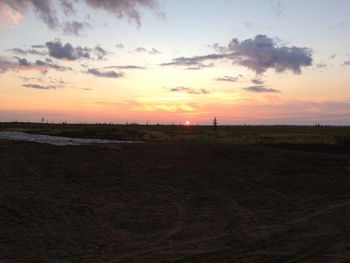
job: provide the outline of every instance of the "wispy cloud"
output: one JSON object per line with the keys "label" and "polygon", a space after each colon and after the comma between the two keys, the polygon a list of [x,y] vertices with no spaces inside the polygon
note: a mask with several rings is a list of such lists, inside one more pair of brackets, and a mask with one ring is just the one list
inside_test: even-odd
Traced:
{"label": "wispy cloud", "polygon": [[140,53],[146,53],[147,51],[147,49],[143,47],[139,47],[135,49],[135,52]]}
{"label": "wispy cloud", "polygon": [[239,77],[229,76],[223,76],[225,77],[220,77],[215,79],[216,81],[231,82],[237,82],[239,79]]}
{"label": "wispy cloud", "polygon": [[256,79],[252,79],[251,82],[257,85],[261,85],[264,84],[264,81],[258,78],[254,78]]}
{"label": "wispy cloud", "polygon": [[151,50],[150,49],[148,53],[152,55],[157,55],[162,53],[158,50],[159,49],[153,48]]}
{"label": "wispy cloud", "polygon": [[37,84],[24,84],[21,86],[28,88],[34,89],[47,90],[52,90],[57,89],[57,87],[52,85],[46,86],[41,85]]}
{"label": "wispy cloud", "polygon": [[317,68],[323,68],[327,67],[327,64],[322,62],[319,63],[315,65]]}
{"label": "wispy cloud", "polygon": [[124,74],[119,72],[111,71],[101,71],[95,68],[91,68],[86,71],[87,74],[89,74],[93,75],[97,77],[108,78],[120,78],[124,76]]}
{"label": "wispy cloud", "polygon": [[144,70],[148,68],[146,67],[134,65],[122,65],[118,66],[107,66],[103,68],[110,69],[129,69],[134,70],[132,69],[139,70]]}
{"label": "wispy cloud", "polygon": [[244,88],[243,89],[250,92],[261,93],[276,93],[280,92],[279,90],[271,88],[266,88],[265,86],[259,85],[257,86],[252,86]]}
{"label": "wispy cloud", "polygon": [[74,21],[65,22],[63,28],[63,32],[68,35],[74,35],[78,36],[87,28],[91,27],[91,25],[89,23],[76,21],[77,20],[72,20]]}
{"label": "wispy cloud", "polygon": [[7,50],[15,54],[20,55],[35,55],[42,56],[47,55],[47,52],[45,51],[39,51],[34,48],[30,49],[15,48]]}
{"label": "wispy cloud", "polygon": [[185,87],[178,87],[170,89],[171,92],[178,92],[190,94],[194,95],[198,95],[209,94],[209,91],[205,89],[201,88],[202,89],[196,89]]}

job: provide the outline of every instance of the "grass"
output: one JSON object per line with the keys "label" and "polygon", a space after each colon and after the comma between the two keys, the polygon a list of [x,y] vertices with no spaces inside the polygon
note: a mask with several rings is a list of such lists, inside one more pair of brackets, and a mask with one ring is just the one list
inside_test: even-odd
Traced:
{"label": "grass", "polygon": [[107,124],[57,124],[27,123],[14,122],[10,123],[0,123],[0,130],[20,131],[70,137],[110,139],[117,140],[129,140],[153,142],[194,142],[236,144],[329,144],[333,145],[350,143],[350,127],[310,126],[218,126],[216,131],[213,126],[192,126],[170,125],[143,125],[131,124],[127,125]]}

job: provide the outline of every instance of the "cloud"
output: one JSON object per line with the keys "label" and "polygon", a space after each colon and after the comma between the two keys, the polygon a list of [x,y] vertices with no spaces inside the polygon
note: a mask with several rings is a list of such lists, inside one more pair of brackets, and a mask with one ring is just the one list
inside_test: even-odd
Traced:
{"label": "cloud", "polygon": [[147,8],[153,10],[157,8],[158,4],[156,0],[85,0],[88,5],[93,8],[100,9],[115,15],[119,18],[127,17],[130,20],[136,22],[140,27],[141,23],[141,17],[139,12],[139,8]]}
{"label": "cloud", "polygon": [[36,60],[35,65],[37,65],[37,66],[49,69],[54,69],[58,71],[64,71],[71,70],[73,69],[69,67],[65,67],[54,63],[46,62],[45,62],[41,60]]}
{"label": "cloud", "polygon": [[242,66],[254,71],[258,74],[262,74],[269,69],[274,69],[276,72],[281,73],[289,70],[296,74],[300,74],[302,67],[312,66],[312,52],[310,48],[291,46],[293,47],[279,46],[273,40],[265,35],[258,35],[253,39],[247,39],[240,42],[237,38],[232,39],[226,47],[215,44],[213,46],[219,53],[210,54],[206,55],[189,57],[179,57],[174,59],[170,62],[160,64],[163,66],[189,66],[200,65],[206,61],[212,61],[225,59],[229,60],[234,64]]}
{"label": "cloud", "polygon": [[140,53],[146,53],[147,51],[147,49],[143,47],[139,47],[135,49],[135,52]]}
{"label": "cloud", "polygon": [[18,55],[34,55],[43,56],[47,54],[45,51],[39,51],[33,48],[32,49],[28,49],[24,50],[26,49],[16,48],[12,48],[14,49],[10,49],[9,51]]}
{"label": "cloud", "polygon": [[48,49],[49,53],[50,56],[55,58],[58,59],[63,59],[72,61],[75,60],[82,58],[90,58],[91,49],[84,47],[79,46],[75,47],[74,47],[69,43],[64,44],[66,45],[62,45],[61,41],[58,39],[54,40],[56,41],[47,42],[46,45]]}
{"label": "cloud", "polygon": [[261,85],[264,84],[264,81],[260,79],[256,79],[258,78],[250,80],[253,81],[251,82],[257,85]]}
{"label": "cloud", "polygon": [[118,44],[116,44],[115,47],[117,48],[124,49],[124,45],[120,43]]}
{"label": "cloud", "polygon": [[93,75],[97,77],[110,78],[120,78],[124,76],[124,74],[123,73],[119,73],[114,71],[101,71],[95,68],[90,68],[92,69],[87,69],[89,70],[85,73]]}
{"label": "cloud", "polygon": [[14,63],[9,61],[4,58],[0,57],[0,73],[3,73],[14,68],[19,66]]}
{"label": "cloud", "polygon": [[59,71],[63,71],[72,70],[71,68],[58,65],[58,64],[46,62],[41,60],[36,60],[35,63],[32,63],[26,59],[25,58],[15,57],[17,60],[17,62],[10,61],[6,59],[2,58],[0,58],[0,72],[2,73],[13,70],[14,71],[33,70],[37,70],[45,74],[48,70],[53,69]]}
{"label": "cloud", "polygon": [[[33,10],[40,20],[44,22],[50,29],[57,29],[62,28],[74,33],[81,26],[75,27],[79,24],[69,24],[65,21],[62,22],[62,17],[58,16],[56,10],[62,10],[65,15],[63,19],[74,16],[76,12],[75,8],[79,1],[73,0],[61,0],[57,1],[49,0],[11,0],[9,1],[4,1],[0,2],[0,15],[5,16],[13,21],[17,21],[23,16],[21,15],[31,10]],[[94,9],[99,9],[112,14],[119,18],[128,18],[128,20],[133,21],[139,26],[141,25],[141,20],[140,9],[147,9],[156,10],[158,6],[158,2],[155,0],[82,0],[81,2]],[[69,25],[65,28],[64,24]]]}
{"label": "cloud", "polygon": [[217,81],[232,82],[236,82],[240,79],[238,77],[228,76],[223,76],[225,77],[221,77],[214,79]]}
{"label": "cloud", "polygon": [[109,69],[107,68],[112,69],[131,69],[144,70],[148,68],[146,67],[139,66],[133,65],[124,65],[120,66],[107,66],[103,68]]}
{"label": "cloud", "polygon": [[325,63],[321,63],[323,62],[316,64],[315,66],[318,68],[323,68],[327,67],[327,64]]}
{"label": "cloud", "polygon": [[283,5],[281,0],[270,0],[270,4],[272,5],[272,10],[274,14],[278,17],[283,17],[285,16],[284,11],[285,8],[284,5]]}
{"label": "cloud", "polygon": [[329,58],[328,60],[331,60],[335,58],[336,56],[336,54],[332,54]]}
{"label": "cloud", "polygon": [[38,16],[49,28],[54,29],[58,28],[59,26],[59,21],[51,0],[13,0],[11,1],[6,1],[7,7],[9,7],[18,12],[21,14],[25,13],[28,9],[32,8],[34,11]]}
{"label": "cloud", "polygon": [[33,45],[30,47],[38,49],[46,48],[46,45]]}
{"label": "cloud", "polygon": [[171,92],[178,92],[190,94],[196,95],[209,94],[209,90],[208,92],[207,90],[202,88],[197,90],[195,89],[184,87],[178,87],[170,89]]}
{"label": "cloud", "polygon": [[0,1],[0,24],[4,23],[5,22],[11,22],[17,24],[22,18],[22,14],[16,10],[15,10],[8,5],[8,4],[3,1]]}
{"label": "cloud", "polygon": [[350,66],[350,60],[348,60],[344,62],[343,65],[348,66]]}
{"label": "cloud", "polygon": [[152,48],[151,51],[150,49],[148,53],[152,55],[162,54],[161,53],[161,52],[155,48]]}
{"label": "cloud", "polygon": [[98,60],[102,60],[106,58],[105,57],[111,52],[109,52],[101,47],[100,46],[96,46],[94,49],[94,53],[96,57]]}
{"label": "cloud", "polygon": [[277,93],[281,91],[271,88],[266,88],[265,86],[259,85],[257,86],[252,86],[244,88],[243,89],[250,92],[263,93]]}
{"label": "cloud", "polygon": [[68,35],[73,35],[77,36],[81,35],[81,33],[86,29],[84,28],[90,27],[90,24],[86,23],[84,23],[74,20],[75,21],[67,22],[65,23],[63,27],[63,32]]}
{"label": "cloud", "polygon": [[199,70],[210,67],[214,67],[214,63],[206,64],[199,63],[199,64],[185,68],[185,70]]}
{"label": "cloud", "polygon": [[51,41],[46,43],[46,47],[48,48],[48,54],[52,57],[59,59],[72,61],[80,59],[90,59],[103,60],[105,59],[107,55],[111,54],[112,53],[108,51],[100,46],[95,46],[97,47],[93,48],[78,46],[74,47],[71,43],[67,43],[63,45],[60,40],[61,39],[57,39],[53,41]]}
{"label": "cloud", "polygon": [[23,59],[19,58],[18,57],[18,62],[19,66],[28,67],[32,66],[31,65],[30,61],[29,63],[24,57]]}
{"label": "cloud", "polygon": [[45,86],[37,84],[33,84],[29,83],[31,84],[24,84],[21,86],[28,88],[37,89],[44,90],[57,89],[57,87],[52,85]]}
{"label": "cloud", "polygon": [[227,57],[225,54],[210,54],[208,55],[201,56],[185,57],[179,57],[174,59],[170,62],[166,63],[162,63],[161,66],[194,66],[203,65],[202,62],[210,60],[216,60],[223,59]]}
{"label": "cloud", "polygon": [[240,42],[236,39],[232,39],[227,47],[227,51],[231,53],[226,56],[232,59],[233,63],[249,68],[259,74],[263,73],[269,69],[273,69],[277,72],[283,72],[289,70],[296,74],[301,74],[301,67],[312,66],[312,53],[311,49],[292,46],[293,47],[281,46],[277,46],[273,39],[268,37],[265,35],[258,35],[253,39],[247,39]]}

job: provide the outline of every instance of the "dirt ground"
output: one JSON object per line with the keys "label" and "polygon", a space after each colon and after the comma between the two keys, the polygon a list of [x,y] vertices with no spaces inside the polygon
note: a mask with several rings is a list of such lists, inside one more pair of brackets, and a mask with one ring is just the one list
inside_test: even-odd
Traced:
{"label": "dirt ground", "polygon": [[255,146],[215,144],[174,143],[150,143],[127,145],[81,146],[56,146],[35,143],[0,140],[0,262],[270,262],[350,262],[350,146]]}

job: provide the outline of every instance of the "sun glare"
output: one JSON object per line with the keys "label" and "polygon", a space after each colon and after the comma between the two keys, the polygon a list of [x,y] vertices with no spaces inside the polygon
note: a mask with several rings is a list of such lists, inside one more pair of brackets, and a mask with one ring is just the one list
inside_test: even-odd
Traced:
{"label": "sun glare", "polygon": [[191,124],[191,123],[188,119],[186,122],[185,120],[185,125],[188,126],[192,125]]}

